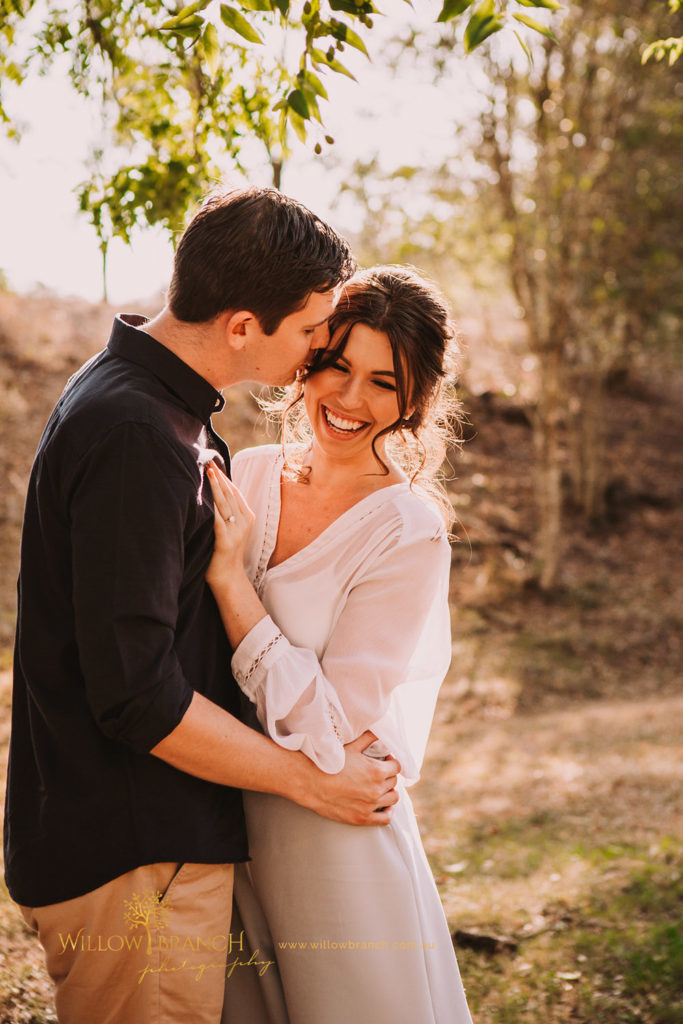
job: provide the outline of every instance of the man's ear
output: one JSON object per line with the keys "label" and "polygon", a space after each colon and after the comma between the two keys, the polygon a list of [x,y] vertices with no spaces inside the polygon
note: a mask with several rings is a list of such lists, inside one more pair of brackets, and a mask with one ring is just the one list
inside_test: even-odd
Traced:
{"label": "man's ear", "polygon": [[228,311],[224,315],[225,319],[224,330],[226,342],[236,351],[241,351],[246,347],[254,331],[258,326],[258,322],[255,316],[249,311],[242,310],[235,312]]}

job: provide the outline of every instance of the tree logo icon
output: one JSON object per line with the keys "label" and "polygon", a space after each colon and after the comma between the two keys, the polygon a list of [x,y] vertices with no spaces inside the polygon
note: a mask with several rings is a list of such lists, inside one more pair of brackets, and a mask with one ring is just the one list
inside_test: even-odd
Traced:
{"label": "tree logo icon", "polygon": [[151,955],[152,949],[152,929],[162,930],[167,926],[167,914],[172,908],[171,904],[165,901],[163,895],[160,891],[139,894],[134,893],[130,899],[124,899],[124,920],[131,930],[143,927],[147,936],[147,955]]}

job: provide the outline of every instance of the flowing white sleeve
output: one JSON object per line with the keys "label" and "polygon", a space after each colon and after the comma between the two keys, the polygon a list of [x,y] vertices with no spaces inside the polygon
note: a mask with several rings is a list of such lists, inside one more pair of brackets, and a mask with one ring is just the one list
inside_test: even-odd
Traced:
{"label": "flowing white sleeve", "polygon": [[232,670],[245,695],[255,704],[259,721],[268,734],[283,747],[303,750],[324,772],[339,772],[345,763],[343,746],[369,728],[400,761],[407,782],[418,778],[438,692],[450,660],[451,649],[448,586],[450,548],[444,535],[434,531],[433,521],[415,523],[411,517],[401,521],[379,555],[361,572],[349,591],[320,661],[313,651],[292,646],[268,615],[249,632],[233,655]]}

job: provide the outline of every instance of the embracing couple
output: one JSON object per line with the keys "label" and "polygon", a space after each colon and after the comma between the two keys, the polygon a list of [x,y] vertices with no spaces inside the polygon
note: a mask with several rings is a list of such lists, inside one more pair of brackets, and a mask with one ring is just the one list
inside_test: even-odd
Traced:
{"label": "embracing couple", "polygon": [[[449,661],[447,506],[434,478],[443,453],[444,389],[452,332],[445,305],[433,287],[411,270],[390,267],[357,273],[346,242],[305,207],[273,190],[249,188],[208,199],[178,243],[167,305],[157,317],[117,316],[107,347],[70,379],[44,431],[31,473],[23,530],[5,831],[6,878],[10,892],[44,947],[60,1024],[464,1024],[470,1020],[447,926],[405,787],[418,776],[438,690]],[[245,380],[286,387],[282,404],[283,443],[245,450],[232,459],[210,416],[223,407],[222,389]]]}

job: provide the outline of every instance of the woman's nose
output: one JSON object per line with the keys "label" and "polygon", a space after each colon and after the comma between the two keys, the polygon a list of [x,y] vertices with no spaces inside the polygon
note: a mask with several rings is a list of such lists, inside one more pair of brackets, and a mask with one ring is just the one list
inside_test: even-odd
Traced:
{"label": "woman's nose", "polygon": [[359,405],[362,399],[362,382],[358,379],[349,374],[345,378],[339,389],[339,394],[344,406],[350,409]]}

